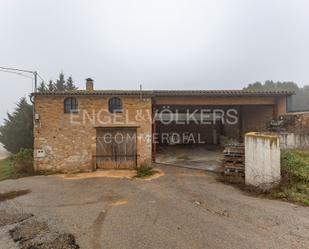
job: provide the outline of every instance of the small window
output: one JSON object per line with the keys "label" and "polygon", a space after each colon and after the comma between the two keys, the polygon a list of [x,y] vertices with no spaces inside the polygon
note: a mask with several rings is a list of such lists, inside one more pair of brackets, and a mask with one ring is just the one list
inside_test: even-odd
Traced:
{"label": "small window", "polygon": [[117,97],[112,97],[114,98],[109,99],[109,112],[111,113],[122,112],[122,103],[121,99]]}
{"label": "small window", "polygon": [[73,97],[69,97],[64,100],[64,113],[77,113],[78,111],[78,104],[77,99]]}

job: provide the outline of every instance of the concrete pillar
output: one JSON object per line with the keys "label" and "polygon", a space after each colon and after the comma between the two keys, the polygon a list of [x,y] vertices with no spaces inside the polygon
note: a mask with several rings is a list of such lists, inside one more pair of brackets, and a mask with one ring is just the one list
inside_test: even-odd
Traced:
{"label": "concrete pillar", "polygon": [[280,144],[278,135],[273,135],[261,133],[252,132],[245,135],[245,182],[247,185],[251,185],[260,187],[266,189],[271,187],[280,181],[281,175],[280,166]]}

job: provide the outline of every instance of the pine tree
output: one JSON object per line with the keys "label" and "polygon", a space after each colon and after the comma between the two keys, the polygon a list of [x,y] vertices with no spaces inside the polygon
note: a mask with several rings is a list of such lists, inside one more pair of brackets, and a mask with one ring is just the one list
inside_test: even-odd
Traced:
{"label": "pine tree", "polygon": [[71,75],[67,80],[66,83],[66,87],[65,85],[66,90],[70,91],[75,90],[77,90],[77,88],[74,84],[72,77]]}
{"label": "pine tree", "polygon": [[65,80],[63,72],[62,71],[59,75],[59,79],[57,79],[55,86],[56,89],[54,90],[59,91],[64,91],[66,89]]}
{"label": "pine tree", "polygon": [[71,91],[79,89],[74,85],[74,84],[72,76],[68,77],[69,78],[65,81],[63,72],[62,71],[59,75],[59,77],[56,81],[56,83],[53,83],[53,82],[51,79],[47,85],[47,87],[45,84],[43,89],[42,82],[38,89],[39,92],[42,92],[44,88],[45,90],[43,91]]}
{"label": "pine tree", "polygon": [[20,149],[33,149],[33,114],[32,105],[28,104],[25,98],[21,98],[17,105],[15,111],[11,114],[8,113],[3,125],[0,128],[0,141],[4,146],[5,149],[13,153],[16,153],[20,151]]}
{"label": "pine tree", "polygon": [[39,93],[40,92],[45,92],[47,90],[44,82],[42,81],[37,89]]}
{"label": "pine tree", "polygon": [[55,88],[54,84],[52,80],[50,80],[48,85],[47,86],[47,90],[50,91],[54,91],[55,89]]}

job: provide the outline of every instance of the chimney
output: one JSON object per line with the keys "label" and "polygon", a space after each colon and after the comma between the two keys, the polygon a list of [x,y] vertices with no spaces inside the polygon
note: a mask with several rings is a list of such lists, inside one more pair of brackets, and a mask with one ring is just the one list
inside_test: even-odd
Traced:
{"label": "chimney", "polygon": [[94,89],[93,79],[89,78],[87,78],[86,81],[86,91],[93,91]]}

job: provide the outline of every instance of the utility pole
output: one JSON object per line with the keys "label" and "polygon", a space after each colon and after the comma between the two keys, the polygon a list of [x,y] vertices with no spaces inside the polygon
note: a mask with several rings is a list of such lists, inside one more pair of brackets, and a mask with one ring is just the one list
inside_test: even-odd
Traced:
{"label": "utility pole", "polygon": [[[34,93],[38,92],[37,91],[37,87],[38,81],[37,83],[38,77],[44,82],[44,79],[39,75],[37,71],[32,71],[20,69],[5,67],[0,67],[0,71],[6,72],[9,73],[13,73],[26,77],[30,77],[23,74],[24,73],[32,74],[34,78]],[[36,125],[35,112],[35,103],[32,99],[33,95],[31,98],[30,96],[30,101],[33,103],[32,107],[33,111],[33,122],[34,126]],[[32,78],[31,76],[30,78]]]}
{"label": "utility pole", "polygon": [[[36,72],[38,71],[33,71],[20,69],[4,67],[0,67],[4,72],[15,73],[22,75],[22,73],[29,73],[33,75],[34,77],[34,92],[37,92],[37,81],[38,75],[42,80],[42,77]],[[5,70],[7,71],[4,71]]]}
{"label": "utility pole", "polygon": [[38,74],[37,71],[35,71],[33,72],[34,76],[34,92],[37,92],[37,78]]}
{"label": "utility pole", "polygon": [[142,100],[142,84],[140,84],[140,100]]}

